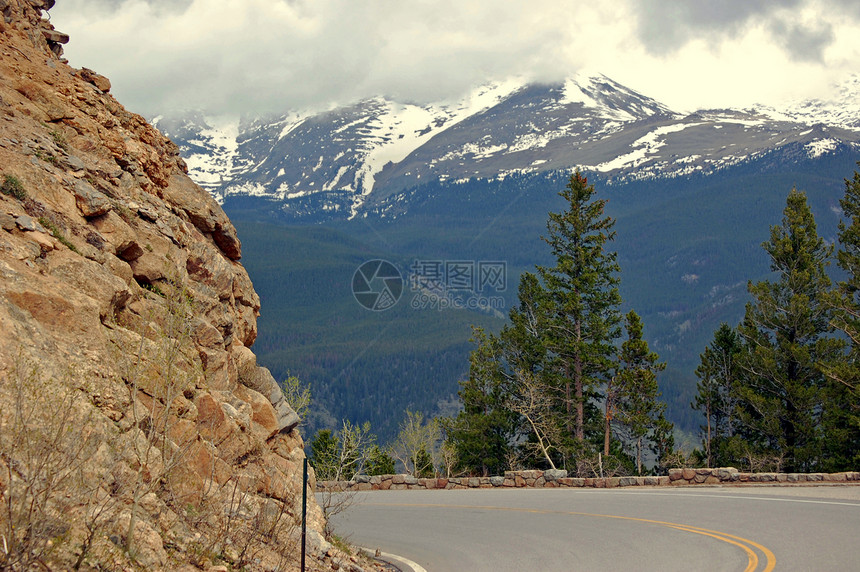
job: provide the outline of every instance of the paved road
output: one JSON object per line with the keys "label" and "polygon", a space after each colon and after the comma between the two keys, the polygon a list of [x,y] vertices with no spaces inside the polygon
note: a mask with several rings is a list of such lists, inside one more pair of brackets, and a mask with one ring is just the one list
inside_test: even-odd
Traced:
{"label": "paved road", "polygon": [[630,570],[827,571],[860,570],[860,486],[821,487],[708,487],[660,489],[530,489],[427,491],[381,491],[356,494],[351,507],[333,519],[335,531],[352,543],[400,555],[417,562],[429,572],[464,571],[607,571]]}

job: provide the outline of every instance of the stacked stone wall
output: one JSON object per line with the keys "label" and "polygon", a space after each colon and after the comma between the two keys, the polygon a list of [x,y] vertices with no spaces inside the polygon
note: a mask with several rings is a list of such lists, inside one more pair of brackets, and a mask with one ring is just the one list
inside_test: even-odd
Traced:
{"label": "stacked stone wall", "polygon": [[502,476],[480,477],[420,478],[405,474],[367,476],[362,474],[350,481],[317,481],[317,492],[326,491],[431,490],[513,488],[611,488],[645,486],[745,485],[780,484],[860,484],[860,472],[820,473],[755,473],[741,472],[732,467],[717,468],[684,468],[670,469],[667,476],[622,476],[585,478],[571,477],[563,470],[545,470],[508,471]]}

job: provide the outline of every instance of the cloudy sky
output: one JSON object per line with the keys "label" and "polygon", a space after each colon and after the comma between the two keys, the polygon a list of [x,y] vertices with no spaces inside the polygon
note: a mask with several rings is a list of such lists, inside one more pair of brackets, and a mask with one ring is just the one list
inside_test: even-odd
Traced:
{"label": "cloudy sky", "polygon": [[571,0],[59,0],[50,13],[54,27],[72,35],[65,52],[72,66],[91,68],[111,78],[114,94],[131,110],[148,115],[200,107],[213,114],[276,112],[330,106],[380,94],[419,104],[457,97],[474,85],[518,75],[537,80],[558,80],[580,71],[599,72],[681,111],[827,96],[835,84],[860,71],[860,3],[856,0],[614,0],[610,2]]}

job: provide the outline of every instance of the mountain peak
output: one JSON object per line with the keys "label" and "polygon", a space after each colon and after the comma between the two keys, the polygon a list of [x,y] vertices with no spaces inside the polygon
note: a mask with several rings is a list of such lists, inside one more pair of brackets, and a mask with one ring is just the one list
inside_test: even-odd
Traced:
{"label": "mountain peak", "polygon": [[[515,173],[565,171],[577,167],[602,173],[610,180],[684,176],[693,173],[708,173],[797,142],[813,155],[830,152],[842,143],[856,143],[860,135],[859,79],[855,75],[839,87],[833,101],[806,101],[782,108],[703,110],[686,116],[597,72],[583,71],[559,83],[530,83],[520,77],[484,84],[455,100],[418,105],[377,97],[317,114],[289,113],[274,121],[255,121],[240,127],[236,145],[229,144],[232,135],[214,128],[210,121],[187,138],[174,131],[194,176],[221,200],[232,194],[265,196],[282,202],[285,210],[299,216],[351,217],[407,189],[433,181],[445,182],[503,178]],[[808,130],[814,124],[826,124],[838,130],[835,136]]]}

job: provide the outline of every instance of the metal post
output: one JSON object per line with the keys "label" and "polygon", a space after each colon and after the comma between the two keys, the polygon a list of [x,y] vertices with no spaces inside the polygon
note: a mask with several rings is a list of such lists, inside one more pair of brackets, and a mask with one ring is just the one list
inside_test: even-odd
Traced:
{"label": "metal post", "polygon": [[308,460],[305,456],[303,460],[303,488],[302,511],[301,549],[301,572],[305,572],[306,548],[306,525],[307,503],[308,464]]}

